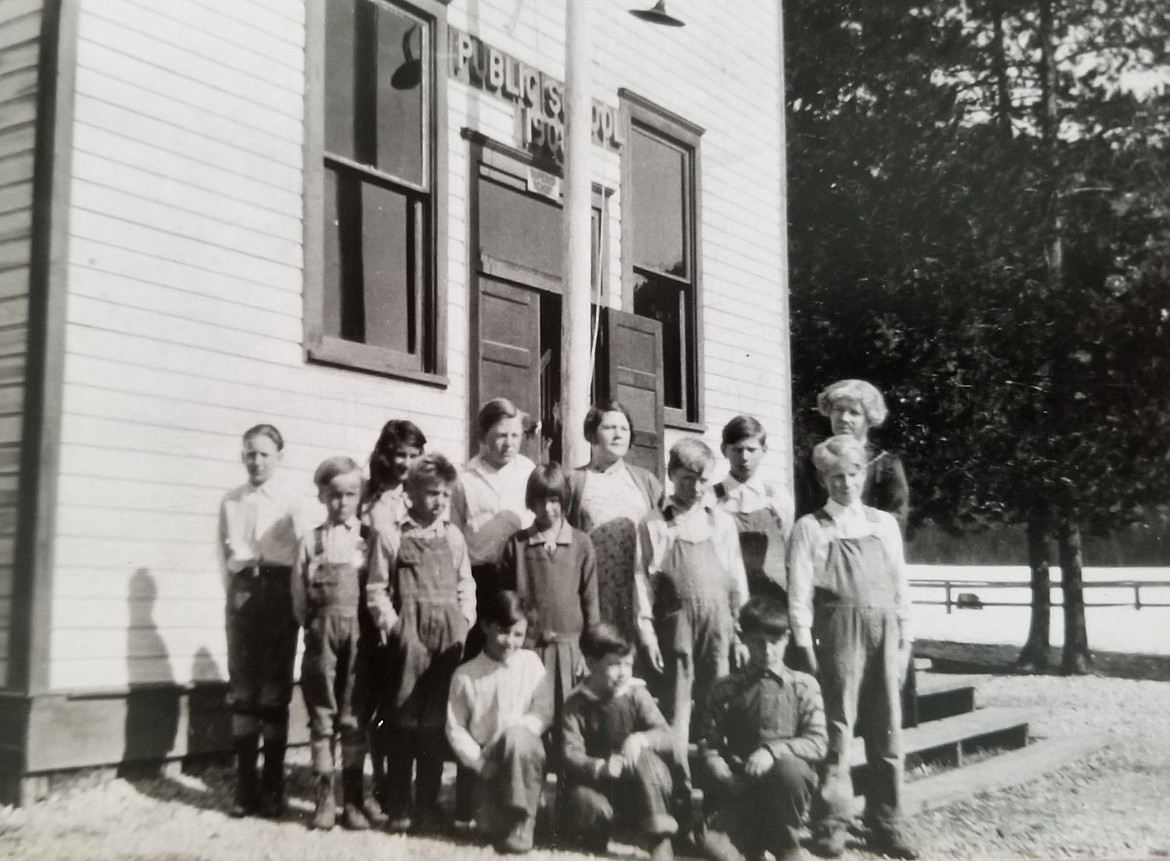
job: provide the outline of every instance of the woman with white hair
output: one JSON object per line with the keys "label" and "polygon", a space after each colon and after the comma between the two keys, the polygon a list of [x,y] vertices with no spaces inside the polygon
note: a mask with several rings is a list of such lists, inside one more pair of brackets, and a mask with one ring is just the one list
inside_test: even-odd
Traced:
{"label": "woman with white hair", "polygon": [[[831,383],[817,397],[818,412],[829,418],[833,435],[850,434],[864,445],[867,455],[867,472],[862,498],[863,504],[891,513],[904,534],[909,512],[909,489],[903,464],[897,454],[879,448],[868,439],[870,430],[881,426],[886,420],[888,412],[883,396],[877,388],[864,380],[846,379]],[[815,470],[803,469],[803,480],[798,482],[797,515],[801,516],[819,509],[827,499],[824,489],[817,483]]]}

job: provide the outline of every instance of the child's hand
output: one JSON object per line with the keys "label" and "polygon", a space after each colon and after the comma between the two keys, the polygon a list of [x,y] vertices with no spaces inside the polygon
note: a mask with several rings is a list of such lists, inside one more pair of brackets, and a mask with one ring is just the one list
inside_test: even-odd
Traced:
{"label": "child's hand", "polygon": [[664,659],[659,645],[656,639],[648,641],[644,644],[649,662],[656,672],[660,673],[664,672],[665,666]]}
{"label": "child's hand", "polygon": [[618,753],[613,753],[607,760],[606,770],[609,777],[616,779],[622,775],[625,769],[625,762],[622,754]]}
{"label": "child's hand", "polygon": [[753,752],[745,764],[744,770],[747,775],[751,777],[759,777],[764,775],[771,769],[775,762],[773,754],[766,748],[760,748]]}
{"label": "child's hand", "polygon": [[810,672],[815,675],[819,673],[819,668],[814,647],[811,645],[803,647],[808,664]]}
{"label": "child's hand", "polygon": [[625,762],[625,765],[628,770],[633,771],[638,761],[647,748],[647,743],[645,733],[632,733],[626,740],[622,747],[621,755]]}
{"label": "child's hand", "polygon": [[731,657],[734,668],[741,669],[747,667],[749,660],[749,652],[747,646],[743,643],[739,641],[734,641],[732,648],[732,653]]}

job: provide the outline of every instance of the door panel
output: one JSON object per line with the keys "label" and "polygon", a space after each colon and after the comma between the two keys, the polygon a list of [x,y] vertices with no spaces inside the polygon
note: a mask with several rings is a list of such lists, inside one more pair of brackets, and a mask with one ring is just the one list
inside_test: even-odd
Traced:
{"label": "door panel", "polygon": [[[528,415],[527,431],[540,415],[540,327],[539,294],[535,291],[481,277],[479,281],[477,389],[472,405],[473,414],[483,402],[496,397],[507,398]],[[541,449],[540,433],[527,434],[524,448],[525,454],[538,461]]]}
{"label": "door panel", "polygon": [[628,461],[654,472],[660,479],[664,476],[663,423],[664,398],[661,324],[656,320],[606,308],[602,310],[602,347],[599,351],[599,371],[604,370],[598,385],[608,397],[620,401],[629,411],[635,425]]}

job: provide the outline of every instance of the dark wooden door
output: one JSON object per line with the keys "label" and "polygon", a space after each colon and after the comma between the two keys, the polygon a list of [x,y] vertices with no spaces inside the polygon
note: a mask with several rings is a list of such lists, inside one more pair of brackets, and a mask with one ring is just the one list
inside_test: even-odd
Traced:
{"label": "dark wooden door", "polygon": [[478,280],[477,336],[478,352],[474,391],[479,398],[471,405],[473,417],[482,402],[495,397],[506,397],[527,414],[524,453],[539,462],[541,449],[541,431],[533,425],[541,413],[541,397],[540,303],[537,291],[500,281],[481,275]]}
{"label": "dark wooden door", "polygon": [[664,396],[661,325],[657,320],[603,307],[600,311],[601,319],[595,392],[599,397],[616,399],[625,406],[633,418],[634,430],[628,461],[654,472],[660,479],[664,477]]}

